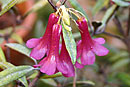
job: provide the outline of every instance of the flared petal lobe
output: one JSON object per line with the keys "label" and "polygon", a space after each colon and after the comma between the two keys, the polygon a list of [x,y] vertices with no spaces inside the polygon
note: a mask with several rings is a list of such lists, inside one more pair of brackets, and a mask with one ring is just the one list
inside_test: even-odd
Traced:
{"label": "flared petal lobe", "polygon": [[47,52],[49,52],[50,46],[51,37],[52,33],[52,29],[53,25],[57,23],[59,18],[59,16],[54,13],[53,13],[51,14],[50,14],[47,26],[45,33],[46,34],[42,35],[44,36],[38,39],[34,38],[35,39],[31,39],[27,41],[26,46],[29,48],[33,48],[30,54],[30,56],[38,60],[39,60],[44,57]]}

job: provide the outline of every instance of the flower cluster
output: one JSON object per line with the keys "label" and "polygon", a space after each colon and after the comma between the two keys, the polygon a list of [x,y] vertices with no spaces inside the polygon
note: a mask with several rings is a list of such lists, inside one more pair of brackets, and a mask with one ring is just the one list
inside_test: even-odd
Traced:
{"label": "flower cluster", "polygon": [[[49,75],[56,74],[54,73],[60,72],[66,77],[71,77],[75,76],[75,71],[74,67],[76,66],[78,68],[83,68],[85,64],[86,65],[90,65],[94,63],[95,61],[95,54],[99,56],[103,56],[108,54],[109,50],[101,45],[105,43],[105,40],[102,38],[98,38],[92,39],[89,33],[87,22],[85,18],[86,17],[78,17],[78,20],[75,22],[77,23],[80,30],[82,40],[78,41],[77,46],[77,60],[75,64],[72,63],[71,58],[67,49],[66,46],[65,40],[63,36],[62,27],[61,23],[65,23],[69,25],[68,15],[64,7],[62,5],[62,10],[61,7],[58,11],[58,12],[50,14],[46,30],[44,35],[43,36],[43,37],[38,38],[34,38],[27,41],[26,45],[28,48],[32,48],[31,54],[29,55],[37,60],[43,59],[38,63],[40,64],[37,65],[33,65],[36,67],[40,67],[40,71]],[[62,44],[60,44],[60,37],[62,37]],[[78,61],[80,58],[81,62],[79,63]],[[71,32],[71,29],[70,30]]]}

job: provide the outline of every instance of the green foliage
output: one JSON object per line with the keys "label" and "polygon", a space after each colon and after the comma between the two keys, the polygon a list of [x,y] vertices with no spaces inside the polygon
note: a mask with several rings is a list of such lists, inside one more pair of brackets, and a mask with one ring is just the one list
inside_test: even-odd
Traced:
{"label": "green foliage", "polygon": [[122,72],[117,74],[117,78],[119,78],[119,79],[123,85],[125,85],[130,86],[130,75],[126,73]]}
{"label": "green foliage", "polygon": [[[76,53],[77,55],[76,50],[76,44],[71,31],[69,31],[66,29],[65,28],[65,27],[62,28],[63,34],[63,35],[66,47],[69,54],[71,58],[72,63],[75,64],[76,60]],[[64,25],[63,24],[63,26],[64,26]]]}
{"label": "green foliage", "polygon": [[6,59],[3,51],[2,50],[1,46],[0,49],[0,62],[6,62]]}
{"label": "green foliage", "polygon": [[[124,7],[130,6],[130,3],[125,1],[126,0],[111,0],[114,2],[118,5]],[[127,1],[128,1],[129,0],[127,0]]]}
{"label": "green foliage", "polygon": [[18,80],[21,81],[23,83],[25,87],[28,87],[28,83],[26,77],[27,76],[24,76]]}
{"label": "green foliage", "polygon": [[30,58],[37,64],[36,60],[35,59],[30,57],[29,55],[30,55],[31,50],[30,50],[26,47],[20,44],[12,43],[8,43],[10,44],[6,44],[6,46],[21,53],[29,57]]}
{"label": "green foliage", "polygon": [[7,84],[15,80],[16,80],[21,77],[33,71],[35,69],[33,67],[29,66],[16,66],[18,67],[14,67],[3,70],[5,71],[0,72],[0,86],[6,85]]}
{"label": "green foliage", "polygon": [[98,0],[92,11],[93,16],[94,15],[101,10],[104,6],[108,5],[109,1],[110,0]]}
{"label": "green foliage", "polygon": [[0,12],[0,16],[4,14],[6,12],[18,2],[16,1],[20,1],[18,0],[0,0],[0,1],[2,4],[2,11]]}

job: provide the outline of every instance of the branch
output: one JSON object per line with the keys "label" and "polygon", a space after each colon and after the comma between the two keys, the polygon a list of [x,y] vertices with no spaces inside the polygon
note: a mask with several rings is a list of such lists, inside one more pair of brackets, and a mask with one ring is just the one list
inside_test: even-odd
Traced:
{"label": "branch", "polygon": [[119,36],[106,32],[103,32],[104,34],[109,36],[114,37],[123,41],[125,40]]}
{"label": "branch", "polygon": [[130,8],[129,6],[129,11],[128,22],[127,34],[127,36],[130,36]]}
{"label": "branch", "polygon": [[125,34],[122,26],[120,22],[120,21],[117,16],[115,16],[114,21],[117,26],[117,28],[122,35],[125,36]]}

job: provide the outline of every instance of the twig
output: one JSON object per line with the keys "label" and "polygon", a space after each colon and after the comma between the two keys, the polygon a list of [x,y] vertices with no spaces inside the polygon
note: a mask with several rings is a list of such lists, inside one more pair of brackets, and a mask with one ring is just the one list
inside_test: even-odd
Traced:
{"label": "twig", "polygon": [[40,71],[38,74],[29,85],[28,87],[34,87],[35,85],[42,73]]}
{"label": "twig", "polygon": [[75,69],[75,76],[73,78],[73,87],[76,87],[76,82],[77,78],[76,71]]}
{"label": "twig", "polygon": [[129,11],[128,22],[127,34],[128,37],[130,34],[130,8],[129,6]]}
{"label": "twig", "polygon": [[115,16],[114,21],[117,26],[117,28],[122,35],[125,36],[125,34],[123,30],[123,28],[120,22],[120,21],[117,16]]}
{"label": "twig", "polygon": [[52,2],[52,0],[51,1],[49,0],[48,1],[49,3],[55,11],[57,11],[57,7],[55,6],[54,5]]}
{"label": "twig", "polygon": [[61,5],[64,5],[65,4],[67,0],[64,0],[63,4]]}
{"label": "twig", "polygon": [[106,32],[103,32],[104,34],[109,36],[114,37],[123,41],[125,40],[119,36]]}

